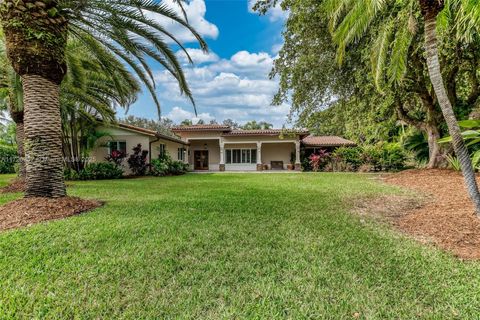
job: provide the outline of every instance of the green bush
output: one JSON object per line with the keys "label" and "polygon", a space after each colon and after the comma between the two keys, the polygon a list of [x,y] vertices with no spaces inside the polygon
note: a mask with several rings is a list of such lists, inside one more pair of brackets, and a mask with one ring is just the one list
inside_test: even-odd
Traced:
{"label": "green bush", "polygon": [[6,174],[15,173],[15,168],[16,164],[18,161],[17,151],[15,147],[0,145],[0,174]]}
{"label": "green bush", "polygon": [[119,167],[112,163],[108,162],[101,162],[97,163],[91,163],[85,166],[85,168],[79,172],[73,170],[67,169],[65,172],[65,179],[70,180],[94,180],[117,179],[122,178],[123,174],[123,170]]}
{"label": "green bush", "polygon": [[398,143],[383,143],[385,144],[367,145],[356,147],[341,147],[335,150],[332,154],[332,164],[327,167],[335,171],[396,171],[404,169],[407,158],[407,154],[403,147]]}
{"label": "green bush", "polygon": [[363,166],[368,168],[368,171],[381,171],[384,158],[384,151],[381,145],[366,145],[360,148],[362,153],[361,157]]}
{"label": "green bush", "polygon": [[334,158],[337,163],[342,163],[351,168],[351,170],[355,171],[363,164],[362,157],[362,151],[361,147],[338,147],[332,154],[332,158]]}
{"label": "green bush", "polygon": [[382,160],[382,166],[383,170],[388,171],[396,171],[401,170],[405,168],[405,164],[407,160],[407,154],[404,148],[398,143],[387,143],[382,146],[383,153]]}
{"label": "green bush", "polygon": [[189,170],[189,165],[184,163],[180,161],[175,161],[171,159],[168,155],[163,155],[161,158],[152,160],[151,165],[151,174],[156,176],[179,175],[185,174]]}

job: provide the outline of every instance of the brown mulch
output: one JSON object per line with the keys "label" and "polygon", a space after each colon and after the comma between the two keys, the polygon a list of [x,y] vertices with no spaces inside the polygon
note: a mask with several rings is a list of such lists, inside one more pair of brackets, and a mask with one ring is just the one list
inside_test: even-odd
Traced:
{"label": "brown mulch", "polygon": [[[457,256],[464,259],[480,259],[480,219],[475,216],[474,209],[464,185],[463,178],[460,173],[448,170],[408,170],[396,174],[388,175],[382,178],[386,183],[408,188],[418,194],[424,196],[421,202],[411,208],[406,207],[396,211],[401,211],[405,213],[395,216],[391,219],[398,228],[405,232],[414,236],[417,240],[432,243],[445,250],[452,252]],[[383,203],[390,203],[394,207],[397,200],[387,201],[383,198]]]}
{"label": "brown mulch", "polygon": [[39,198],[24,198],[6,204],[0,207],[0,231],[20,227],[27,226],[44,221],[68,217],[92,210],[103,205],[103,203],[99,201],[81,199],[76,197],[66,197],[57,199]]}
{"label": "brown mulch", "polygon": [[15,178],[17,179],[12,180],[8,185],[2,188],[0,188],[0,193],[18,193],[25,192],[26,188],[25,180],[23,179]]}

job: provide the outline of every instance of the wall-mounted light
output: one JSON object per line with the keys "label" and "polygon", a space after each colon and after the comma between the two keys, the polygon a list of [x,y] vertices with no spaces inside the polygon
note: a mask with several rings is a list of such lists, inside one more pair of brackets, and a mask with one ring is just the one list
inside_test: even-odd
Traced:
{"label": "wall-mounted light", "polygon": [[208,148],[208,146],[205,142],[204,147],[204,149],[207,150]]}

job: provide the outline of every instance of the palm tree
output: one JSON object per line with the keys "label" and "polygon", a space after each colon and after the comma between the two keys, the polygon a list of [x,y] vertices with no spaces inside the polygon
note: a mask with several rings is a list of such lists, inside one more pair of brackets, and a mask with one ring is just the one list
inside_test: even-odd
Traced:
{"label": "palm tree", "polygon": [[[417,18],[416,13],[420,10],[423,22],[425,42],[424,46],[429,76],[436,96],[449,130],[455,152],[461,164],[463,174],[469,195],[475,206],[476,213],[480,218],[480,195],[474,172],[468,151],[463,141],[460,129],[444,84],[440,63],[437,36],[437,19],[444,24],[453,23],[458,28],[457,33],[460,40],[468,41],[475,37],[479,30],[480,10],[477,0],[409,0],[405,2],[377,0],[373,1],[327,0],[324,7],[330,18],[330,25],[333,37],[338,46],[337,57],[340,63],[344,56],[346,48],[364,34],[368,28],[376,24],[380,26],[380,31],[374,41],[372,59],[375,82],[380,88],[385,70],[390,81],[402,82],[407,66],[408,53],[417,30],[416,22]],[[385,66],[389,54],[390,56],[389,66]]]}
{"label": "palm tree", "polygon": [[163,4],[149,0],[20,0],[5,0],[0,3],[1,20],[5,34],[7,52],[15,72],[21,76],[24,95],[24,122],[27,183],[26,197],[38,196],[43,197],[62,197],[66,195],[63,173],[60,103],[60,85],[67,71],[66,56],[67,38],[76,38],[103,63],[103,56],[108,52],[115,54],[132,68],[151,93],[159,111],[160,106],[155,94],[154,78],[146,60],[150,58],[159,63],[177,79],[180,87],[180,92],[192,97],[181,68],[174,53],[163,39],[168,37],[184,49],[171,33],[149,16],[158,15],[165,17],[188,29],[196,38],[202,48],[206,50],[206,44],[185,19]]}
{"label": "palm tree", "polygon": [[63,154],[66,167],[78,172],[83,169],[88,160],[89,153],[99,138],[107,134],[103,132],[97,132],[96,128],[100,121],[104,123],[115,122],[115,107],[126,108],[135,101],[140,90],[140,86],[136,79],[127,71],[125,67],[114,55],[110,55],[109,65],[116,67],[110,72],[106,72],[98,60],[80,43],[72,40],[67,43],[66,59],[68,68],[66,76],[61,85],[60,94],[60,104],[62,123]]}
{"label": "palm tree", "polygon": [[[105,122],[115,122],[115,106],[126,108],[135,101],[140,90],[140,86],[137,80],[128,72],[123,64],[113,55],[107,52],[103,57],[102,63],[107,61],[112,70],[107,70],[96,57],[77,41],[72,40],[67,43],[66,55],[67,73],[60,90],[60,104],[62,119],[62,130],[63,154],[66,165],[75,166],[78,159],[85,159],[87,154],[82,154],[82,144],[78,143],[76,137],[84,131],[92,130],[97,124],[99,119]],[[0,95],[2,103],[0,109],[8,110],[9,115],[16,125],[16,136],[17,153],[19,160],[19,179],[25,179],[24,151],[23,138],[24,134],[23,123],[23,91],[21,79],[9,64],[5,51],[5,42],[0,38]]]}

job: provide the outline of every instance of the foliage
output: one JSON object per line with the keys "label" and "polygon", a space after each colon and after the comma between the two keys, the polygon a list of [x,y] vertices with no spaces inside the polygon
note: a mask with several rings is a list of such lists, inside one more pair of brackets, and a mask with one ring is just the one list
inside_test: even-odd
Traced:
{"label": "foliage", "polygon": [[157,176],[180,175],[187,173],[189,169],[189,165],[181,161],[177,161],[173,160],[168,154],[164,154],[163,156],[157,159],[152,160],[151,167],[151,174]]}
{"label": "foliage", "polygon": [[[289,13],[284,28],[284,43],[274,64],[272,75],[280,77],[280,86],[273,103],[279,105],[288,101],[291,105],[291,116],[296,119],[299,126],[308,127],[313,133],[343,136],[359,143],[375,144],[380,141],[394,142],[398,140],[399,128],[397,120],[426,134],[436,133],[432,143],[447,131],[436,97],[431,89],[424,53],[424,37],[418,0],[398,1],[302,0],[263,0],[256,3],[255,8],[262,14],[278,4]],[[462,119],[479,106],[480,81],[480,44],[477,21],[479,5],[467,5],[467,1],[454,0],[445,2],[446,7],[439,17],[440,57],[445,78],[448,82],[447,90],[457,116]],[[340,68],[335,58],[343,61]],[[435,149],[433,143],[429,148]]]}
{"label": "foliage", "polygon": [[16,126],[14,122],[9,121],[5,124],[0,123],[0,144],[5,145],[14,146],[16,143],[16,138],[15,140],[16,132]]}
{"label": "foliage", "polygon": [[167,118],[162,117],[160,120],[156,120],[139,117],[132,115],[130,115],[124,118],[118,120],[120,121],[118,122],[134,126],[151,130],[156,131],[165,135],[170,136],[175,136],[170,129],[173,125],[173,121]]}
{"label": "foliage", "polygon": [[129,167],[133,174],[137,176],[141,176],[145,175],[146,172],[148,167],[147,160],[148,150],[142,150],[142,146],[143,145],[139,144],[133,148],[133,155],[132,153],[127,161],[129,166]]}
{"label": "foliage", "polygon": [[387,143],[382,146],[382,151],[383,151],[381,163],[382,167],[382,170],[389,171],[396,171],[401,170],[405,168],[405,164],[408,158],[404,148],[398,143]]}
{"label": "foliage", "polygon": [[446,158],[450,167],[451,168],[456,171],[461,171],[461,166],[460,162],[457,157],[453,156],[449,154],[449,155],[446,156]]}
{"label": "foliage", "polygon": [[311,168],[312,167],[313,172],[317,172],[323,169],[326,165],[329,160],[330,162],[330,154],[328,151],[324,150],[320,150],[318,153],[314,153],[310,155],[309,159]]}
{"label": "foliage", "polygon": [[273,125],[267,122],[263,121],[258,122],[254,120],[246,123],[242,126],[241,125],[241,129],[246,130],[265,130],[270,129],[274,126]]}
{"label": "foliage", "polygon": [[14,173],[15,171],[15,166],[18,161],[18,158],[16,148],[11,146],[0,145],[0,174]]}
{"label": "foliage", "polygon": [[225,119],[222,123],[222,124],[230,127],[235,130],[235,129],[239,129],[240,127],[240,125],[238,123],[231,119]]}
{"label": "foliage", "polygon": [[407,156],[406,152],[399,143],[380,143],[373,145],[366,145],[354,147],[342,147],[338,148],[333,152],[331,157],[332,161],[332,170],[337,171],[396,171],[404,169],[408,157]]}
{"label": "foliage", "polygon": [[65,174],[65,180],[94,180],[117,179],[122,178],[123,174],[123,170],[120,167],[113,163],[107,162],[99,162],[97,163],[90,163],[85,166],[80,172],[67,168],[66,167]]}
{"label": "foliage", "polygon": [[104,159],[106,160],[110,163],[114,164],[116,167],[120,167],[122,164],[122,163],[127,156],[127,154],[122,152],[118,150],[114,150]]}
{"label": "foliage", "polygon": [[426,133],[418,130],[412,130],[403,137],[402,142],[404,149],[413,153],[415,157],[418,161],[422,162],[428,161],[429,157],[428,136],[427,138]]}
{"label": "foliage", "polygon": [[338,162],[342,162],[346,164],[347,166],[351,167],[351,170],[354,171],[358,170],[358,169],[362,163],[362,149],[359,147],[338,147],[332,154],[333,158]]}

